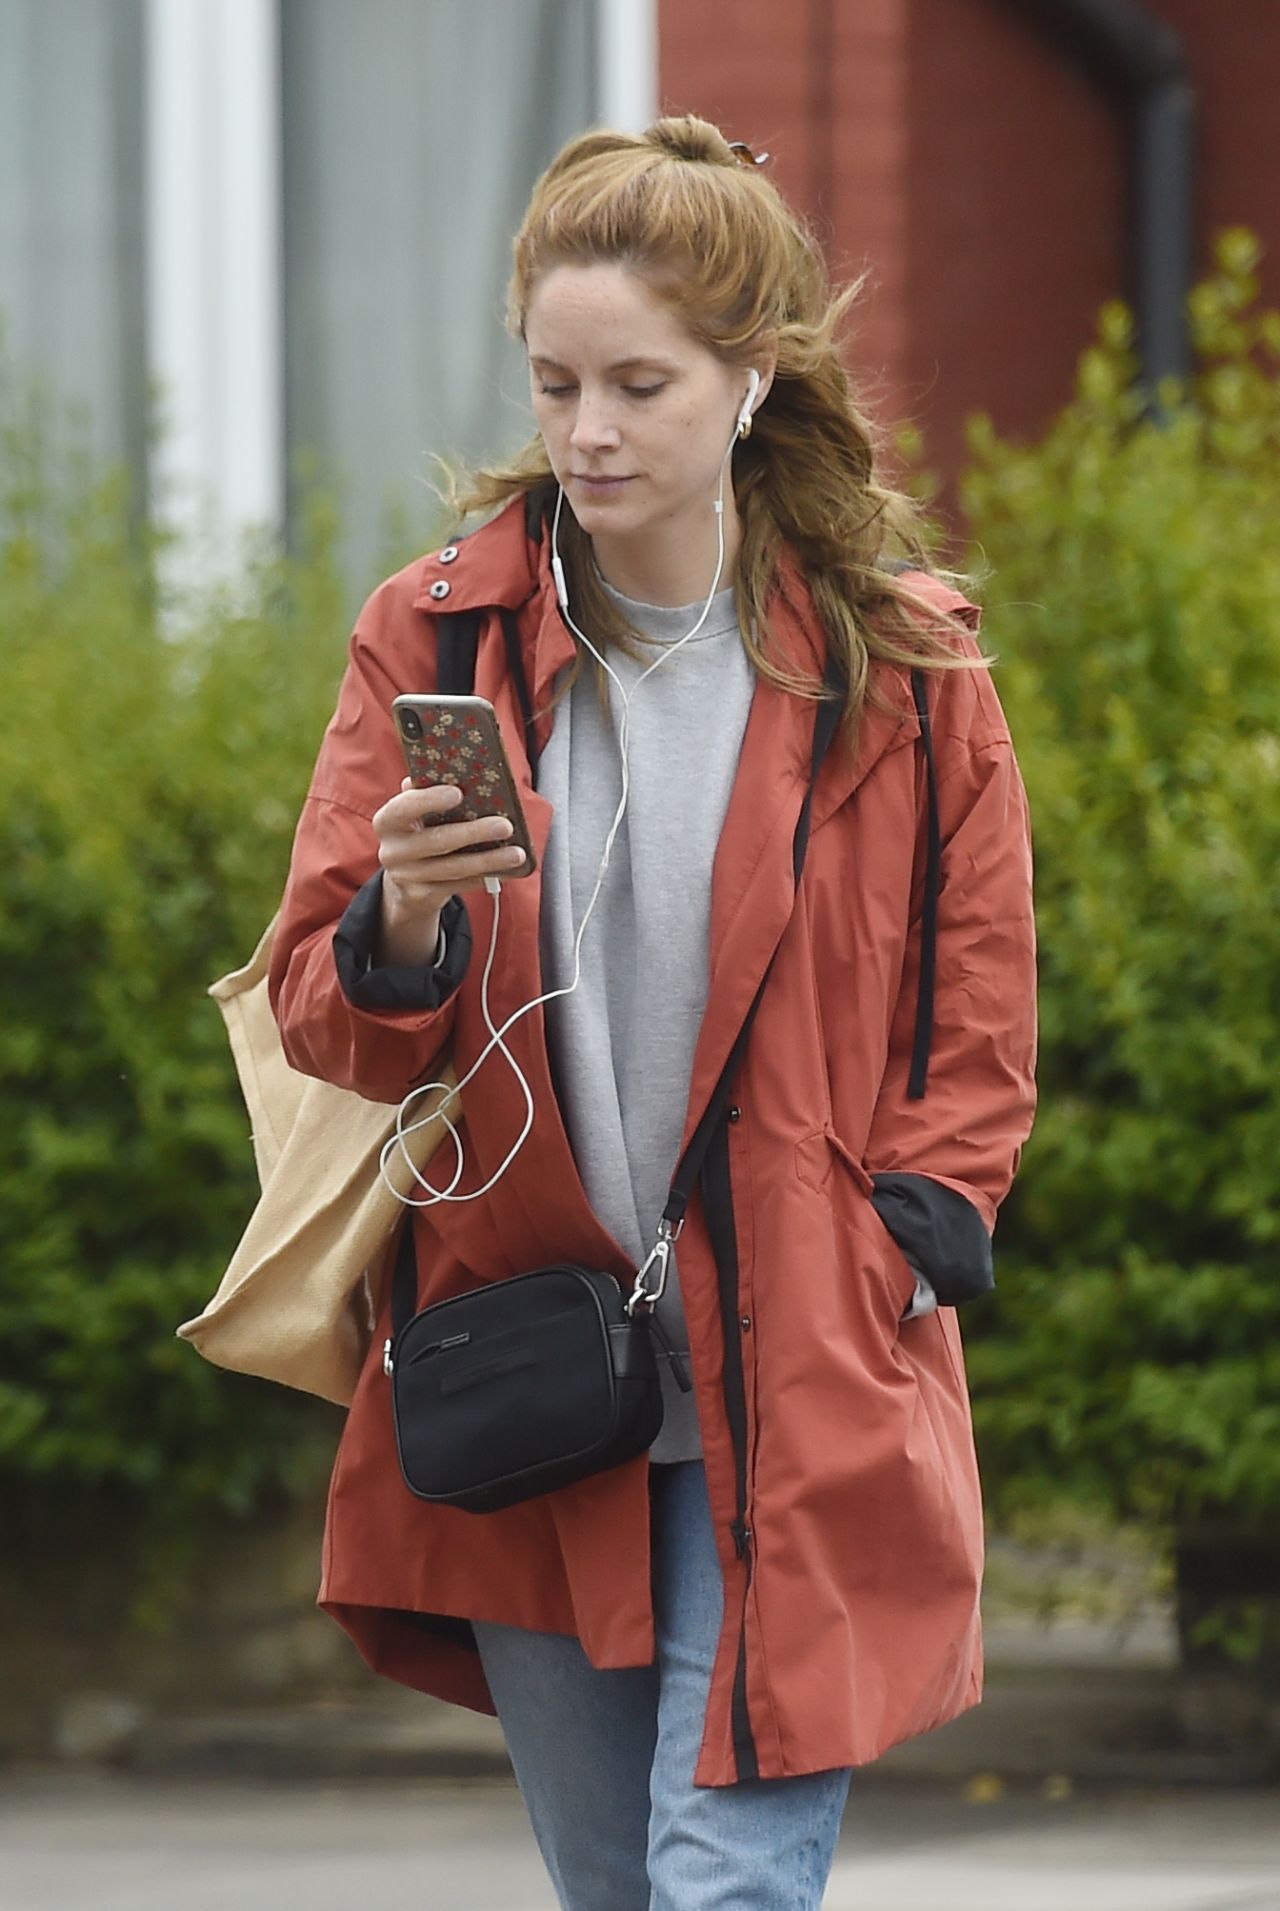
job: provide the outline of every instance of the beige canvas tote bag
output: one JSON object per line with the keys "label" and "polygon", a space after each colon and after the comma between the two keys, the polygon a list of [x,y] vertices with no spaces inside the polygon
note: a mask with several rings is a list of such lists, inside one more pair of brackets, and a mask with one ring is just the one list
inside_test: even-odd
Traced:
{"label": "beige canvas tote bag", "polygon": [[[346,1405],[352,1396],[374,1326],[373,1283],[404,1210],[378,1174],[379,1150],[394,1131],[396,1109],[298,1073],[287,1063],[268,999],[267,976],[276,922],[274,917],[247,964],[209,987],[225,1021],[248,1113],[262,1194],[216,1293],[199,1316],[178,1326],[177,1333],[213,1364],[272,1380]],[[449,1131],[442,1120],[414,1133],[405,1144],[420,1170]],[[440,1077],[450,1088],[422,1098],[413,1118],[422,1119],[448,1101],[457,1078],[445,1067]],[[389,1169],[401,1193],[416,1192],[409,1168],[396,1152]],[[457,1120],[456,1095],[448,1111]]]}

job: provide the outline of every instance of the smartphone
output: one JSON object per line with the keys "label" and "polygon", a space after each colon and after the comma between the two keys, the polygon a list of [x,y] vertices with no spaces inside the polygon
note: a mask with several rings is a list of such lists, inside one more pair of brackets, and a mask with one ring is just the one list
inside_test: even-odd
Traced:
{"label": "smartphone", "polygon": [[412,785],[421,788],[451,783],[462,790],[462,802],[439,820],[450,823],[501,814],[513,824],[513,833],[504,846],[516,845],[525,851],[525,862],[503,873],[503,880],[527,876],[536,868],[536,856],[494,709],[489,700],[475,696],[406,694],[395,697],[392,705]]}

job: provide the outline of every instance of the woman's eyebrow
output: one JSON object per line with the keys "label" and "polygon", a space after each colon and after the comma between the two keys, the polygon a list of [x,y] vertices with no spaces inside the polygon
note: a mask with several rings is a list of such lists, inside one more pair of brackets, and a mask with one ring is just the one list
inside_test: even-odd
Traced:
{"label": "woman's eyebrow", "polygon": [[[611,373],[618,373],[641,368],[650,368],[668,371],[673,369],[669,362],[660,357],[648,356],[633,356],[613,363],[605,369]],[[535,368],[542,368],[558,371],[566,371],[570,369],[560,362],[542,355],[530,355],[530,364]]]}

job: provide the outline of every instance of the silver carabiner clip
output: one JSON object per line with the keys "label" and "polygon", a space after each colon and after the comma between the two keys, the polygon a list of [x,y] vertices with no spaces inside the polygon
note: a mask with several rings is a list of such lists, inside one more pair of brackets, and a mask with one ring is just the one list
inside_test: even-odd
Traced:
{"label": "silver carabiner clip", "polygon": [[[628,1316],[633,1317],[637,1307],[643,1305],[655,1306],[665,1290],[673,1246],[683,1227],[683,1218],[673,1226],[664,1216],[658,1223],[658,1238],[638,1273],[634,1290],[624,1306]],[[647,1277],[651,1268],[657,1268],[656,1284],[651,1287],[647,1285]]]}

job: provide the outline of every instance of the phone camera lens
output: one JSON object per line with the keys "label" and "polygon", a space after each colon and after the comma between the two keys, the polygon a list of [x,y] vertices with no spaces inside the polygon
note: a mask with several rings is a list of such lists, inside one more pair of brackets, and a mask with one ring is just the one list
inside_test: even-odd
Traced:
{"label": "phone camera lens", "polygon": [[405,709],[400,714],[400,721],[402,732],[406,737],[414,740],[422,738],[423,732],[421,720],[417,712],[411,709]]}

